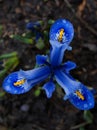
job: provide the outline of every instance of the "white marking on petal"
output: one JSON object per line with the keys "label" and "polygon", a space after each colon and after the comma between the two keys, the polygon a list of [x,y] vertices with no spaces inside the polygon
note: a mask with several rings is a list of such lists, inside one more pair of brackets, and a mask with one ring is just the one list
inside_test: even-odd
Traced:
{"label": "white marking on petal", "polygon": [[90,106],[92,106],[92,103],[89,103]]}
{"label": "white marking on petal", "polygon": [[63,23],[66,24],[66,20],[62,20]]}
{"label": "white marking on petal", "polygon": [[6,90],[10,91],[11,89],[9,85],[7,87],[6,85]]}
{"label": "white marking on petal", "polygon": [[87,108],[89,106],[86,104],[84,104],[84,108]]}

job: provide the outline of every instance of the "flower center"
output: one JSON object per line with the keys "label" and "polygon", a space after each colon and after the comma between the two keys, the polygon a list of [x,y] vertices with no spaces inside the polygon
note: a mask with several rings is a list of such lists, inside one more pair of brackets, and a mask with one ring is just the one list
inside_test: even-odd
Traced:
{"label": "flower center", "polygon": [[22,80],[19,80],[15,82],[14,81],[14,86],[18,86],[17,87],[25,83],[25,79],[20,79]]}
{"label": "flower center", "polygon": [[84,100],[85,98],[81,92],[77,90],[75,93],[81,100]]}
{"label": "flower center", "polygon": [[58,41],[61,42],[62,42],[65,31],[64,33],[64,29],[60,29],[58,37]]}

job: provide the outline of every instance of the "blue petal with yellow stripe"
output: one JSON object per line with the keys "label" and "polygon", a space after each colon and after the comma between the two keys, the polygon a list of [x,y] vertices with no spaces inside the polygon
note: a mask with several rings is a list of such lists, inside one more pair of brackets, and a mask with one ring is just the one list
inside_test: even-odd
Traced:
{"label": "blue petal with yellow stripe", "polygon": [[50,52],[50,62],[52,65],[53,66],[59,66],[62,62],[64,56],[64,52],[67,48],[67,45],[62,46],[64,45],[58,43],[58,41],[51,41],[51,46],[52,44]]}
{"label": "blue petal with yellow stripe", "polygon": [[27,80],[24,76],[19,74],[19,72],[14,72],[10,74],[5,78],[5,79],[3,83],[3,89],[9,93],[14,94],[20,94],[24,93],[28,91],[32,88],[31,83],[31,82]]}
{"label": "blue petal with yellow stripe", "polygon": [[45,67],[41,67],[31,70],[25,71],[21,70],[16,72],[14,72],[8,75],[5,79],[3,83],[3,89],[9,93],[14,94],[20,94],[28,92],[32,87],[44,80],[49,76],[50,72],[50,68],[47,66],[43,66]]}
{"label": "blue petal with yellow stripe", "polygon": [[94,99],[93,95],[89,89],[87,88],[82,84],[81,84],[80,88],[73,93],[69,96],[69,101],[76,107],[81,110],[88,110],[92,108],[93,108],[95,103],[94,104]]}
{"label": "blue petal with yellow stripe", "polygon": [[64,53],[66,50],[72,50],[72,49],[69,45],[72,40],[74,35],[74,31],[73,26],[68,20],[64,19],[60,19],[56,21],[55,22],[52,26],[51,25],[49,36],[50,34],[50,42],[51,46],[50,59],[51,63],[53,66],[57,66],[61,64],[63,59]]}
{"label": "blue petal with yellow stripe", "polygon": [[94,104],[94,99],[93,95],[89,89],[85,87],[82,83],[78,82],[71,77],[71,74],[69,77],[69,74],[67,74],[61,71],[62,70],[58,71],[59,70],[55,71],[55,76],[56,80],[59,84],[64,90],[66,94],[64,97],[64,100],[68,100],[67,99],[77,108],[81,110],[88,110],[92,108],[93,108],[95,103]]}
{"label": "blue petal with yellow stripe", "polygon": [[50,40],[57,41],[60,43],[58,44],[70,44],[71,40],[72,41],[74,34],[74,29],[72,24],[70,24],[72,23],[65,19],[59,19],[57,20],[56,20],[54,24],[51,26],[50,31]]}

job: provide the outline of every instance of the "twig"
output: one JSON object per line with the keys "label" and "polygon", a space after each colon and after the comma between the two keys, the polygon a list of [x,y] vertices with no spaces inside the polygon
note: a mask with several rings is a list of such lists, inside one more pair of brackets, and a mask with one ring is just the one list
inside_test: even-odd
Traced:
{"label": "twig", "polygon": [[85,26],[90,32],[96,36],[97,36],[97,31],[94,29],[85,21],[79,16],[78,15],[72,7],[72,6],[69,2],[68,0],[64,0],[64,1],[67,5],[67,6],[72,12],[75,17],[80,20],[81,23],[85,25]]}
{"label": "twig", "polygon": [[60,2],[59,4],[59,0],[55,0],[56,5],[59,6]]}
{"label": "twig", "polygon": [[80,124],[79,124],[75,126],[73,126],[69,129],[72,130],[74,130],[80,128],[80,127],[84,127],[86,125],[91,124],[89,122],[85,122]]}

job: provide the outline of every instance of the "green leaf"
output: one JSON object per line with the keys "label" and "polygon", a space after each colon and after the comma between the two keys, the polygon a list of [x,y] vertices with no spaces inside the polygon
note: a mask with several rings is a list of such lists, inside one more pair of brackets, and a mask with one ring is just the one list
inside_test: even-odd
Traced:
{"label": "green leaf", "polygon": [[23,35],[21,36],[29,39],[30,37],[30,40],[33,36],[34,38],[34,33],[32,31],[28,31],[28,32],[21,34]]}
{"label": "green leaf", "polygon": [[5,92],[0,92],[0,98],[5,96]]}
{"label": "green leaf", "polygon": [[49,21],[48,19],[48,24],[53,24],[54,22],[54,20],[50,19]]}
{"label": "green leaf", "polygon": [[80,127],[79,130],[85,130],[85,128],[84,127]]}
{"label": "green leaf", "polygon": [[84,111],[84,118],[88,123],[92,123],[93,121],[93,116],[91,112],[89,111]]}
{"label": "green leaf", "polygon": [[6,60],[5,59],[4,65],[4,69],[0,71],[0,78],[4,77],[4,76],[7,72],[8,71],[12,71],[16,68],[19,63],[19,58],[17,57],[13,57],[11,58],[10,58]]}
{"label": "green leaf", "polygon": [[2,61],[3,63],[3,68],[4,69],[0,70],[0,78],[1,78],[8,72],[6,71],[10,71],[14,70],[19,63],[19,58],[17,52],[13,52],[5,54],[4,54],[0,56],[1,63]]}
{"label": "green leaf", "polygon": [[35,45],[38,49],[42,50],[43,49],[45,45],[42,39],[43,38],[39,38],[36,44]]}
{"label": "green leaf", "polygon": [[41,20],[38,21],[40,25],[43,25],[45,23]]}
{"label": "green leaf", "polygon": [[9,53],[3,54],[0,56],[0,60],[1,60],[13,57],[17,56],[17,52],[13,52]]}
{"label": "green leaf", "polygon": [[11,35],[10,37],[16,40],[20,40],[18,41],[28,44],[33,44],[33,40],[34,39],[25,37],[18,35]]}
{"label": "green leaf", "polygon": [[43,32],[45,36],[48,36],[49,32],[48,34],[48,31],[44,30],[44,32]]}
{"label": "green leaf", "polygon": [[37,97],[40,95],[41,91],[41,89],[39,87],[36,91],[35,89],[34,95]]}
{"label": "green leaf", "polygon": [[15,70],[13,69],[17,67],[16,66],[19,64],[19,60],[18,57],[12,57],[14,58],[9,58],[6,62],[5,60],[4,66],[7,71],[9,70],[13,71],[11,70]]}
{"label": "green leaf", "polygon": [[0,71],[0,78],[4,77],[4,75],[5,75],[7,71],[8,70],[4,69]]}

